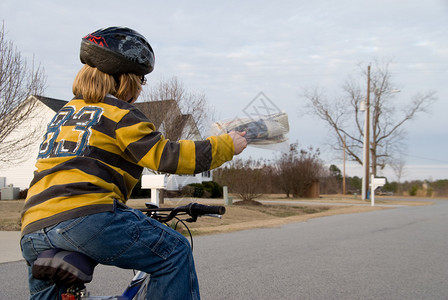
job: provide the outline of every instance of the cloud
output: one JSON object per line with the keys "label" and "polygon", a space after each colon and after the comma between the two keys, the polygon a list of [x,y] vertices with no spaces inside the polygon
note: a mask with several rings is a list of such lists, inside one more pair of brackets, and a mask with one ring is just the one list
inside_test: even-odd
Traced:
{"label": "cloud", "polygon": [[[328,139],[326,127],[318,119],[298,114],[304,108],[300,94],[303,88],[321,86],[329,93],[338,94],[341,85],[347,76],[360,74],[356,63],[369,63],[376,57],[392,58],[391,71],[397,84],[402,91],[399,97],[406,100],[419,91],[437,90],[440,101],[436,103],[431,117],[420,118],[410,126],[409,149],[422,154],[427,146],[433,150],[431,157],[445,157],[445,148],[440,147],[448,121],[445,115],[448,110],[446,79],[448,67],[448,4],[442,0],[412,1],[405,0],[275,1],[189,1],[185,0],[152,2],[140,0],[129,3],[129,13],[123,11],[123,1],[90,1],[82,0],[67,2],[45,0],[39,1],[23,0],[17,10],[17,0],[3,0],[0,4],[0,14],[5,23],[9,36],[26,56],[42,63],[48,76],[47,96],[70,100],[72,80],[81,65],[79,61],[79,44],[82,36],[99,28],[114,25],[129,26],[147,36],[156,53],[156,69],[148,78],[150,82],[164,76],[178,76],[189,89],[203,92],[221,117],[232,117],[238,114],[261,90],[282,109],[287,109],[290,116],[292,141],[299,140],[302,145],[320,146]],[[437,133],[433,136],[421,134],[423,131]],[[326,154],[327,159],[331,159],[331,154]]]}

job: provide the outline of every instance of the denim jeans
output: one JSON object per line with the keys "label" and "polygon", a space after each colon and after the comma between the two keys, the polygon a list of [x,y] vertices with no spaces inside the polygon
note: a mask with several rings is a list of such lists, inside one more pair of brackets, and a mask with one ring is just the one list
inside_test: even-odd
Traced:
{"label": "denim jeans", "polygon": [[[22,255],[30,265],[36,260],[39,253],[50,248],[59,248],[71,251],[81,252],[91,257],[101,264],[116,266],[120,268],[142,270],[152,275],[148,288],[148,299],[199,299],[199,288],[191,248],[187,239],[177,232],[166,226],[146,216],[141,211],[117,206],[114,212],[107,212],[94,214],[72,219],[44,229],[26,235],[21,239]],[[58,299],[58,295],[62,292],[51,282],[34,279],[31,273],[31,266],[28,271],[31,299]]]}

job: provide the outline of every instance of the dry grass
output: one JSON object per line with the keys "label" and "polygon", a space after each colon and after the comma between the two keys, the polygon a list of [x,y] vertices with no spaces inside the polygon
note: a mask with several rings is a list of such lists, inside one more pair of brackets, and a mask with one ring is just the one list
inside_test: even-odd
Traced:
{"label": "dry grass", "polygon": [[[289,204],[265,204],[261,206],[242,206],[238,205],[226,206],[226,212],[222,219],[205,217],[201,218],[195,223],[189,223],[188,226],[195,235],[199,234],[222,233],[249,229],[280,226],[289,223],[306,221],[312,218],[341,214],[356,213],[384,209],[380,207],[362,206],[356,206],[349,204],[341,206],[333,206],[325,204],[321,205],[304,205],[297,201],[297,203]],[[166,201],[163,206],[168,207],[182,205],[191,202],[192,199],[178,199]],[[131,200],[127,203],[132,207],[139,208],[144,207],[145,200]],[[222,205],[222,200],[200,200],[202,204],[217,205]],[[285,200],[276,198],[278,201]],[[274,199],[269,196],[269,200]]]}
{"label": "dry grass", "polygon": [[[289,199],[281,195],[266,195],[259,200],[268,200],[273,202],[259,206],[246,206],[234,205],[226,207],[226,213],[222,219],[212,218],[199,218],[197,222],[188,224],[194,234],[203,234],[235,231],[254,228],[278,226],[293,222],[302,222],[313,218],[341,214],[357,213],[382,209],[382,207],[360,206],[356,206],[356,204],[367,204],[366,202],[354,197],[346,196],[344,197],[336,195],[322,197],[318,199]],[[20,214],[23,204],[23,200],[17,200],[13,201],[0,201],[0,231],[7,231],[20,230]],[[383,197],[374,201],[378,204],[413,205],[427,205],[432,202],[402,201],[391,201]],[[198,199],[174,199],[166,201],[163,206],[167,207],[174,206],[183,205],[193,201],[198,201]],[[148,199],[132,199],[128,201],[128,205],[135,208],[144,208]],[[200,202],[204,204],[217,205],[222,205],[223,200],[202,200],[201,198]],[[282,203],[286,200],[293,202],[288,204]],[[347,205],[339,205],[342,203]]]}
{"label": "dry grass", "polygon": [[11,231],[20,230],[20,216],[21,210],[23,206],[23,200],[16,200],[12,201],[6,200],[2,200],[0,203],[0,231]]}

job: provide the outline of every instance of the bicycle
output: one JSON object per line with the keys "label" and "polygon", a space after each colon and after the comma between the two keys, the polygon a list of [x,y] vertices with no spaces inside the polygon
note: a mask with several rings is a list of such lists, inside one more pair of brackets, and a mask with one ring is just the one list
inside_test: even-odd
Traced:
{"label": "bicycle", "polygon": [[[147,287],[150,279],[150,274],[140,271],[136,273],[121,296],[90,296],[86,288],[85,284],[92,280],[94,269],[98,263],[89,257],[79,252],[66,251],[61,249],[50,249],[40,253],[37,259],[33,265],[33,277],[43,280],[51,280],[58,286],[66,288],[66,292],[62,296],[62,300],[99,300],[103,299],[128,300],[136,300],[145,299]],[[196,222],[198,217],[205,216],[221,217],[225,212],[225,206],[212,206],[195,203],[191,203],[186,205],[172,208],[162,208],[150,203],[146,203],[146,208],[139,209],[148,216],[167,225],[172,219],[178,220],[174,226],[175,230],[180,221],[187,230],[190,238],[191,246],[193,250],[193,238],[190,230],[185,222]],[[188,219],[182,219],[177,216],[188,216]]]}

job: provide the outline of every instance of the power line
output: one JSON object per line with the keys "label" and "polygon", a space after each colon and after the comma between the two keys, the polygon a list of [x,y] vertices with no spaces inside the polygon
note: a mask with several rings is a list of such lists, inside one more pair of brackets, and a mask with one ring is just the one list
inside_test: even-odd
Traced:
{"label": "power line", "polygon": [[430,161],[445,163],[448,163],[448,161],[447,161],[436,159],[425,157],[413,155],[407,155],[407,156],[415,158],[422,159]]}

